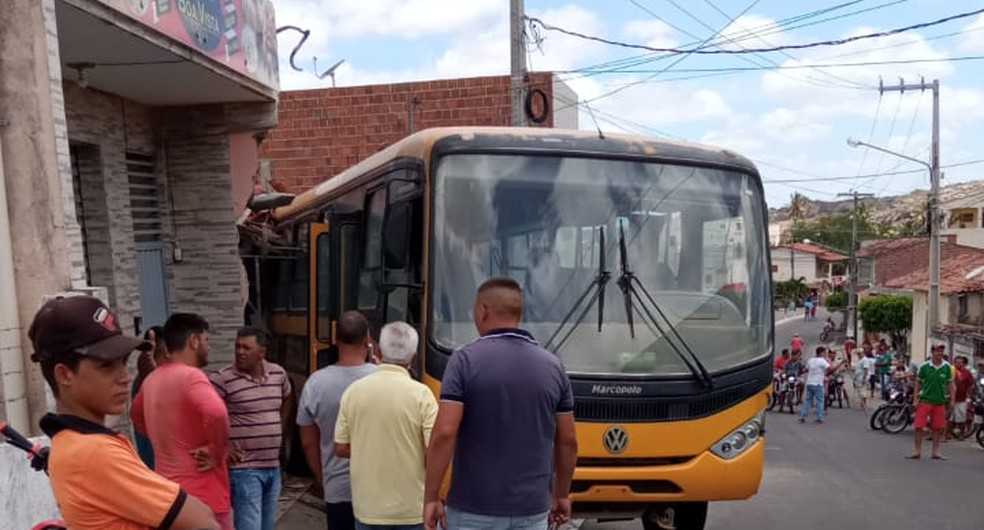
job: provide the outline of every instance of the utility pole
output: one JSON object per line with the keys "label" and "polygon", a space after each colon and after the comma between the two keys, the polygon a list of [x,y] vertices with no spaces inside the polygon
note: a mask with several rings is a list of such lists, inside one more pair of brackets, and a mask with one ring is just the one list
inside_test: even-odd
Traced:
{"label": "utility pole", "polygon": [[924,78],[919,83],[907,84],[900,78],[898,85],[886,86],[880,82],[879,89],[881,94],[887,91],[896,91],[901,92],[917,90],[922,91],[931,90],[933,95],[932,142],[932,149],[930,169],[931,186],[928,209],[930,236],[929,259],[929,274],[928,317],[926,325],[926,343],[921,346],[927,348],[926,355],[933,331],[937,328],[939,321],[940,257],[940,218],[939,190],[941,177],[940,166],[939,80],[935,80],[931,83],[926,83]]}
{"label": "utility pole", "polygon": [[855,190],[850,193],[838,193],[838,197],[843,196],[848,196],[853,198],[852,222],[852,230],[850,254],[849,267],[849,285],[847,305],[849,317],[851,321],[852,337],[856,344],[861,343],[858,336],[858,276],[859,272],[858,253],[859,247],[857,239],[858,203],[858,198],[869,198],[875,196],[870,193],[860,193]]}
{"label": "utility pole", "polygon": [[525,88],[526,76],[526,49],[524,35],[525,19],[524,0],[510,0],[511,54],[511,125],[519,127],[526,126],[527,122],[525,114],[525,100],[526,92]]}

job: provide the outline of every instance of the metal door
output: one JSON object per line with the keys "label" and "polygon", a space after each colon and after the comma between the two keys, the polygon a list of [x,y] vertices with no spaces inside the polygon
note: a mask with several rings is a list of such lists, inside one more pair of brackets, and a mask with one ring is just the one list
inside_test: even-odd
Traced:
{"label": "metal door", "polygon": [[140,293],[141,327],[144,331],[152,326],[163,325],[169,315],[169,309],[167,283],[163,245],[140,245],[137,249],[137,261]]}

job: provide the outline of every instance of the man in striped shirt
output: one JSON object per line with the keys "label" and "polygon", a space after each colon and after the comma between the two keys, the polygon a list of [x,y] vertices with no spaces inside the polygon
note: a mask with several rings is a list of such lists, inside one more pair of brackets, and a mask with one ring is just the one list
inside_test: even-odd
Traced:
{"label": "man in striped shirt", "polygon": [[269,335],[261,329],[246,327],[237,332],[234,364],[224,367],[209,377],[227,406],[230,424],[230,480],[233,514],[236,530],[273,530],[281,483],[279,460],[283,427],[290,401],[291,384],[282,366],[264,360],[270,343]]}

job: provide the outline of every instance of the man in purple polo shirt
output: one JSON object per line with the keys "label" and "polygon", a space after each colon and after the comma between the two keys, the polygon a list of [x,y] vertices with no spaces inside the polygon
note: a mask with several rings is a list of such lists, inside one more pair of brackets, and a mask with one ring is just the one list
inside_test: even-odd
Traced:
{"label": "man in purple polo shirt", "polygon": [[[549,523],[560,525],[569,519],[571,510],[569,493],[577,452],[571,385],[560,359],[540,346],[529,333],[519,328],[523,303],[521,287],[511,278],[492,278],[479,287],[474,310],[475,324],[481,337],[453,353],[442,380],[441,401],[426,457],[426,482],[424,504],[424,523],[428,530],[435,530],[439,524],[450,530],[477,528],[485,530],[546,530]],[[453,455],[454,460],[446,514],[438,493]]]}
{"label": "man in purple polo shirt", "polygon": [[277,506],[281,488],[281,477],[279,456],[286,413],[290,403],[291,384],[282,366],[264,360],[270,341],[269,335],[261,329],[246,327],[237,332],[234,363],[210,375],[210,379],[218,394],[225,402],[228,410],[230,426],[230,469],[229,474],[234,523],[237,530],[273,530]]}

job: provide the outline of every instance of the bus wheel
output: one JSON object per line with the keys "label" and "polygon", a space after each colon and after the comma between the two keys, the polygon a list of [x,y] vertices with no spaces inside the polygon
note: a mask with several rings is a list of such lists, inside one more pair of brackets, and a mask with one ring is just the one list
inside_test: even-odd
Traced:
{"label": "bus wheel", "polygon": [[704,530],[708,507],[708,502],[684,502],[662,505],[654,505],[645,512],[642,519],[644,530]]}

